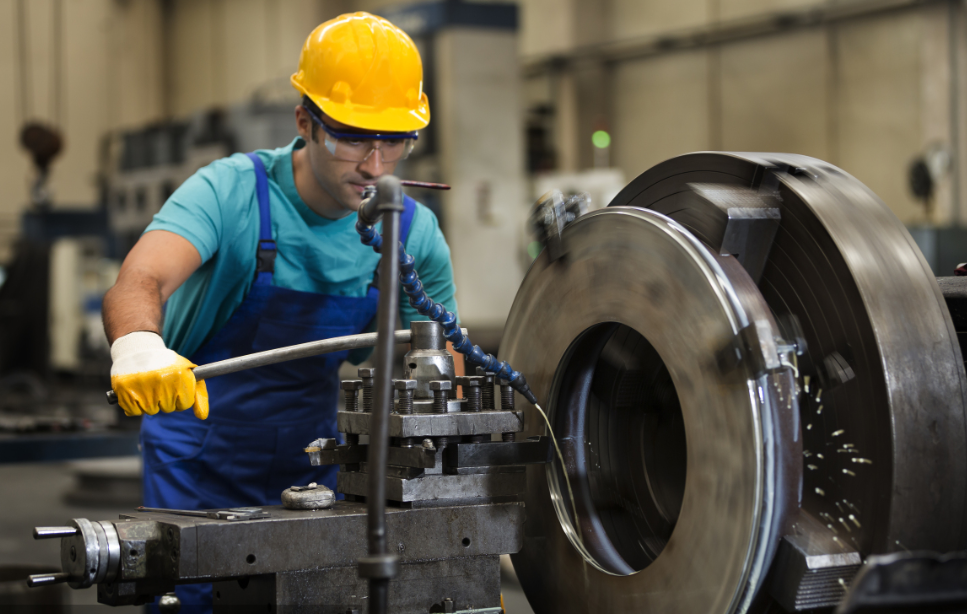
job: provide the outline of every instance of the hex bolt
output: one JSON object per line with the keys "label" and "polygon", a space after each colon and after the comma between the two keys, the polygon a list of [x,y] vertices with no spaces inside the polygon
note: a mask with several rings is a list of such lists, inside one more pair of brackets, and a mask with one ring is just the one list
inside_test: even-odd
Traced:
{"label": "hex bolt", "polygon": [[449,597],[444,600],[443,604],[444,608],[444,613],[455,613],[455,602]]}
{"label": "hex bolt", "polygon": [[481,376],[466,376],[456,378],[456,383],[463,387],[464,400],[466,400],[465,411],[478,412],[482,410],[482,386],[484,378]]}
{"label": "hex bolt", "polygon": [[429,382],[429,387],[433,394],[433,404],[432,406],[434,413],[447,413],[449,392],[452,388],[452,382],[449,380],[435,380]]}
{"label": "hex bolt", "polygon": [[353,412],[358,411],[359,408],[357,391],[362,387],[362,380],[343,380],[341,383],[341,387],[345,394],[345,410]]}
{"label": "hex bolt", "polygon": [[[435,380],[429,382],[429,387],[433,394],[433,412],[439,414],[443,414],[447,413],[449,392],[452,388],[452,382],[449,380]],[[442,448],[448,444],[448,437],[444,436],[434,437],[436,448]]]}
{"label": "hex bolt", "polygon": [[394,386],[398,393],[398,398],[397,413],[402,414],[413,414],[413,398],[417,384],[417,380],[407,379],[402,380],[394,380]]}
{"label": "hex bolt", "polygon": [[496,373],[484,371],[482,367],[477,367],[477,375],[483,377],[483,382],[481,386],[483,410],[494,410],[495,408],[494,381]]}
{"label": "hex bolt", "polygon": [[[502,378],[499,380],[500,386],[501,410],[512,411],[515,409],[515,392],[508,380]],[[502,434],[502,440],[506,442],[512,442],[516,440],[516,432],[506,432]]]}
{"label": "hex bolt", "polygon": [[[413,414],[413,398],[417,384],[417,380],[394,380],[394,386],[398,393],[397,413],[402,414]],[[400,447],[416,447],[416,438],[412,437],[404,437],[399,440]]]}
{"label": "hex bolt", "polygon": [[[482,409],[482,392],[483,376],[466,376],[457,378],[457,383],[463,387],[464,397],[466,400],[464,411],[473,412],[480,412]],[[483,435],[480,434],[468,436],[471,443],[481,443],[490,439],[489,435]]]}
{"label": "hex bolt", "polygon": [[365,412],[372,412],[373,406],[373,400],[375,368],[358,368],[358,375],[361,379],[362,383],[362,410]]}

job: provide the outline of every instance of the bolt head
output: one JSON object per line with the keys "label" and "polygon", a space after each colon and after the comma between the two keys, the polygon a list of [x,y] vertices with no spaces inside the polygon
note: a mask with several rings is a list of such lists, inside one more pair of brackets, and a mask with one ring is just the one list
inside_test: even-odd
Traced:
{"label": "bolt head", "polygon": [[456,378],[456,383],[461,386],[468,387],[480,387],[483,382],[483,377],[479,376],[462,376]]}
{"label": "bolt head", "polygon": [[415,390],[417,386],[417,381],[409,379],[404,379],[400,380],[394,380],[395,389],[400,390]]}
{"label": "bolt head", "polygon": [[499,382],[500,386],[510,386],[511,382],[500,377]]}
{"label": "bolt head", "polygon": [[429,383],[429,388],[434,391],[443,390],[452,390],[452,382],[449,380],[436,380]]}
{"label": "bolt head", "polygon": [[362,380],[343,380],[341,383],[341,389],[346,390],[359,390],[362,386]]}
{"label": "bolt head", "polygon": [[358,376],[361,378],[371,378],[375,376],[375,368],[358,368]]}

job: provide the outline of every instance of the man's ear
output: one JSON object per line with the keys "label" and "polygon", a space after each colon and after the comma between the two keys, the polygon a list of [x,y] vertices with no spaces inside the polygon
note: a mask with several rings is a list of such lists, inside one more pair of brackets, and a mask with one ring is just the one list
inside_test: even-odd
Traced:
{"label": "man's ear", "polygon": [[305,108],[298,104],[295,108],[295,113],[298,135],[308,142],[311,138],[312,126],[312,120]]}

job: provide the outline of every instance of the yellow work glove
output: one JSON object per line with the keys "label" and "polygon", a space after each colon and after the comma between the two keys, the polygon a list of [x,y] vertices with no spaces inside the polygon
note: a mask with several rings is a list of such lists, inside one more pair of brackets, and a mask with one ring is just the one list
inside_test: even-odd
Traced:
{"label": "yellow work glove", "polygon": [[161,337],[155,333],[140,331],[127,334],[117,339],[111,347],[112,362],[111,382],[121,407],[127,416],[154,415],[160,410],[166,413],[185,410],[194,405],[194,415],[203,420],[207,418],[209,409],[207,388],[204,381],[196,381],[192,370],[196,365],[166,347]]}

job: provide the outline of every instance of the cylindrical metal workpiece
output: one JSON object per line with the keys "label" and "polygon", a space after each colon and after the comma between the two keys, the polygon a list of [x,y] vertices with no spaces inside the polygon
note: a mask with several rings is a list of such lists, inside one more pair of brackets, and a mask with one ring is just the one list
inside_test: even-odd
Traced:
{"label": "cylindrical metal workpiece", "polygon": [[432,321],[411,321],[412,343],[410,351],[404,356],[404,367],[403,378],[417,380],[417,385],[414,395],[415,399],[430,399],[433,395],[429,388],[429,381],[448,379],[453,380],[455,368],[454,358],[446,349],[446,340],[443,334],[444,330],[440,323]]}
{"label": "cylindrical metal workpiece", "polygon": [[495,373],[484,371],[482,367],[477,367],[477,375],[483,378],[481,386],[483,410],[495,410],[495,402],[494,385]]}
{"label": "cylindrical metal workpiece", "polygon": [[446,350],[446,340],[443,335],[444,331],[443,327],[440,323],[433,321],[413,321],[411,324],[411,344],[413,349],[424,350]]}
{"label": "cylindrical metal workpiece", "polygon": [[367,412],[372,412],[373,406],[373,398],[375,369],[371,368],[358,368],[358,374],[361,379],[362,395],[362,411]]}
{"label": "cylindrical metal workpiece", "polygon": [[393,381],[398,394],[397,413],[402,414],[413,414],[413,396],[417,384],[416,380],[401,379]]}
{"label": "cylindrical metal workpiece", "polygon": [[345,394],[345,410],[354,412],[359,410],[358,395],[357,391],[362,387],[362,380],[343,380],[341,383],[341,387]]}

